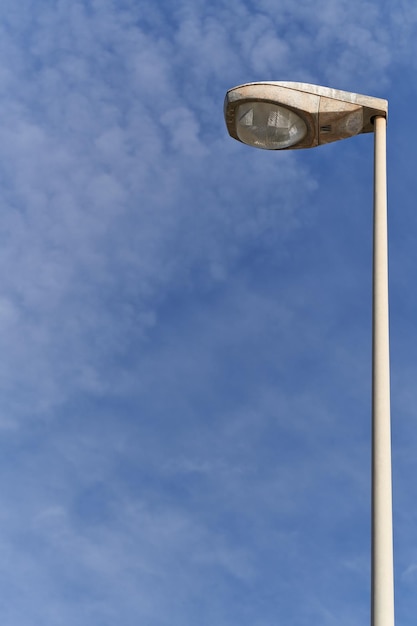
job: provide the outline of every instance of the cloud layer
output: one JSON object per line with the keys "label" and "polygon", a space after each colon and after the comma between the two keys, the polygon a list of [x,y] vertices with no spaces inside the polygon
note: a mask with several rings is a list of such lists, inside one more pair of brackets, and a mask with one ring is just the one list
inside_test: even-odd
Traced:
{"label": "cloud layer", "polygon": [[[390,98],[413,89],[397,70],[414,68],[416,10],[410,2],[292,2],[183,0],[176,3],[126,0],[4,1],[0,9],[1,97],[0,144],[1,209],[0,230],[0,324],[1,568],[5,624],[111,624],[251,626],[269,626],[281,622],[346,626],[368,619],[369,559],[370,211],[351,209],[371,205],[371,138],[362,136],[350,144],[311,152],[276,154],[250,150],[226,137],[221,106],[226,88],[251,80],[302,80]],[[405,319],[407,341],[394,339],[396,405],[405,422],[395,430],[400,532],[412,541],[415,518],[408,501],[406,473],[414,470],[414,365],[406,348],[413,337],[413,303],[399,312],[394,308],[394,329]],[[403,624],[411,624],[416,557],[403,541],[397,553]],[[393,277],[412,272],[410,255],[400,251],[404,238],[397,221],[392,244],[402,262]],[[407,145],[399,111],[392,120],[399,146]],[[412,193],[403,196],[403,211],[412,216]]]}

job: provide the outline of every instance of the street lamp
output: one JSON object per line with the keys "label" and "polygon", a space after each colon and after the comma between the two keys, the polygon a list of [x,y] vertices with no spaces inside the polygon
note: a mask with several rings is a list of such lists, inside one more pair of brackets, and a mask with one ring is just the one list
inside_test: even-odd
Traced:
{"label": "street lamp", "polygon": [[386,121],[388,105],[386,100],[309,84],[290,82],[262,82],[242,85],[229,90],[225,98],[224,112],[228,132],[234,138],[248,145],[264,149],[279,150],[310,148],[363,133],[374,132],[374,212],[372,358],[372,545],[371,568],[371,626],[394,626],[394,591],[393,558],[390,402],[388,295],[387,206],[386,179]]}

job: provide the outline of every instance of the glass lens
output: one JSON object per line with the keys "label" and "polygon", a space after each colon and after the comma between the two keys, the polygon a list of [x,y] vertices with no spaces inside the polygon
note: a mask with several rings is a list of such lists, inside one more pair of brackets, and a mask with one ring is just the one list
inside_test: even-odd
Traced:
{"label": "glass lens", "polygon": [[307,127],[302,118],[292,111],[281,106],[266,102],[247,102],[241,104],[237,107],[236,124],[237,135],[241,141],[252,146],[265,149],[281,149],[289,147],[298,143],[304,138],[307,132]]}

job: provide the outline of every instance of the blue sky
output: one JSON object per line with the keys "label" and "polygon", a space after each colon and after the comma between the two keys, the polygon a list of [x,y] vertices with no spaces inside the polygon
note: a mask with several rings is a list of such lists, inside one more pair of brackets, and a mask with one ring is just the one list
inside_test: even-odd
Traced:
{"label": "blue sky", "polygon": [[0,182],[0,556],[0,615],[3,626],[114,626],[264,626],[293,625],[350,626],[369,622],[372,137],[367,135],[314,150],[276,153],[251,149],[228,138],[223,119],[223,97],[228,88],[249,81],[294,79],[389,99],[388,138],[395,562],[398,624],[415,626],[417,569],[417,442],[416,385],[417,353],[415,125],[412,120],[417,89],[417,7],[413,1],[259,0],[177,0],[3,0],[0,9]]}

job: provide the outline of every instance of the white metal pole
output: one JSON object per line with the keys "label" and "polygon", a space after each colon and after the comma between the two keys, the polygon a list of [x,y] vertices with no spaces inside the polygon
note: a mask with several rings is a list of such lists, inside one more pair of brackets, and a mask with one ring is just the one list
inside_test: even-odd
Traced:
{"label": "white metal pole", "polygon": [[389,341],[388,296],[387,192],[386,177],[386,118],[377,116],[375,121],[374,204],[373,302],[373,356],[372,379],[372,553],[371,576],[371,626],[394,626],[394,586],[393,563],[392,500],[390,402]]}

